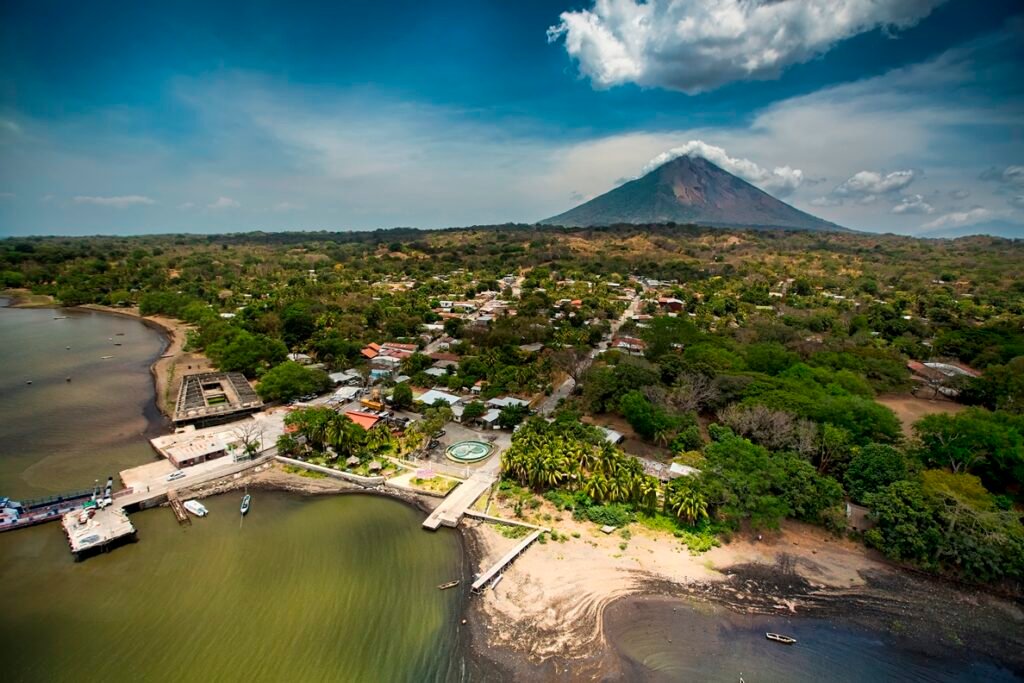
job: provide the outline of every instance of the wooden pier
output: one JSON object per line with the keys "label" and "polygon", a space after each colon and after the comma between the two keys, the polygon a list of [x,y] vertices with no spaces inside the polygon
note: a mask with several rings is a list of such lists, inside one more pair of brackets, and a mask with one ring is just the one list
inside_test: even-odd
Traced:
{"label": "wooden pier", "polygon": [[170,490],[167,494],[168,503],[172,510],[180,525],[191,525],[191,520],[182,502],[178,496],[176,490]]}
{"label": "wooden pier", "polygon": [[528,535],[524,539],[486,571],[481,574],[473,583],[471,589],[472,593],[479,594],[509,565],[516,559],[535,541],[539,538],[541,534],[549,531],[548,529],[538,528]]}

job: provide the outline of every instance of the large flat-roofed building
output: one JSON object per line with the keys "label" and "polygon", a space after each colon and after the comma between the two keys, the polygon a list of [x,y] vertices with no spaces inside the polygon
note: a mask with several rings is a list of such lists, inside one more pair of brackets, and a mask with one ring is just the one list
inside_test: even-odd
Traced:
{"label": "large flat-roofed building", "polygon": [[184,376],[180,387],[173,420],[176,426],[191,424],[199,426],[208,426],[238,419],[261,409],[263,404],[254,390],[242,374],[234,372],[208,372]]}

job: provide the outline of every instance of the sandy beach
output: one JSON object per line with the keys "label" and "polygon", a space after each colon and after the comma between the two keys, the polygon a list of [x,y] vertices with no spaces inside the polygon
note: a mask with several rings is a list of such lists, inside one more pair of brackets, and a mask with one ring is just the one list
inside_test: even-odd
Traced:
{"label": "sandy beach", "polygon": [[[605,611],[615,601],[649,594],[716,603],[738,612],[829,617],[889,632],[898,624],[911,647],[935,647],[947,652],[958,647],[1004,660],[1016,668],[1024,668],[1024,610],[1019,602],[913,574],[892,565],[860,543],[832,536],[818,527],[786,521],[779,532],[761,536],[738,535],[729,543],[695,556],[673,536],[631,524],[628,539],[618,532],[606,535],[590,522],[578,522],[546,503],[532,513],[533,522],[548,515],[562,540],[535,544],[508,569],[497,587],[474,599],[470,611],[480,655],[495,658],[504,666],[552,680],[614,680],[619,669],[618,656],[604,635]],[[465,529],[470,545],[483,567],[501,555],[517,541],[503,537],[493,526],[472,521]],[[512,519],[512,510],[492,508],[491,513]]]}

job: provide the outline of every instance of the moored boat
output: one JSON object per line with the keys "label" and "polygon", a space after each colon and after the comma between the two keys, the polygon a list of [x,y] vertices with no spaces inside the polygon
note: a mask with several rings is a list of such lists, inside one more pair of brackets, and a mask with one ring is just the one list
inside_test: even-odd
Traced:
{"label": "moored boat", "polygon": [[438,585],[438,589],[443,590],[449,589],[459,585],[460,581],[458,580],[454,580]]}
{"label": "moored boat", "polygon": [[251,500],[251,494],[245,494],[241,502],[240,508],[240,512],[243,516],[247,514],[250,508]]}
{"label": "moored boat", "polygon": [[769,640],[783,644],[790,645],[794,644],[797,642],[795,638],[771,632],[767,632],[765,637]]}
{"label": "moored boat", "polygon": [[189,512],[198,517],[205,517],[208,513],[208,509],[200,502],[196,500],[188,500],[183,503],[184,508]]}

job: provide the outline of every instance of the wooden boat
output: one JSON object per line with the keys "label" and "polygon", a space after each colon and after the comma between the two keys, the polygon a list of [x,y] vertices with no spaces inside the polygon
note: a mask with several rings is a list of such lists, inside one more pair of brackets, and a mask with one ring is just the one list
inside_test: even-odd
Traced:
{"label": "wooden boat", "polygon": [[441,584],[436,587],[441,590],[446,590],[458,586],[460,582],[459,580],[454,580]]}
{"label": "wooden boat", "polygon": [[771,632],[767,632],[765,637],[769,640],[782,644],[791,645],[797,643],[796,639],[791,637]]}
{"label": "wooden boat", "polygon": [[240,508],[240,512],[243,516],[247,514],[250,508],[251,500],[251,494],[245,494],[241,502]]}

